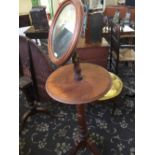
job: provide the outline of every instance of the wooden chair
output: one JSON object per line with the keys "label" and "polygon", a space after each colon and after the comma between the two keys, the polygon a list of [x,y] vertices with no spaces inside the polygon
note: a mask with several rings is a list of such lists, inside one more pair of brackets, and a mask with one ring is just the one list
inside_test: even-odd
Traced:
{"label": "wooden chair", "polygon": [[35,43],[33,43],[30,39],[29,41],[26,37],[20,36],[19,37],[19,50],[20,62],[19,67],[20,65],[20,84],[19,88],[23,91],[26,96],[27,100],[29,104],[30,109],[26,112],[24,114],[22,117],[21,122],[21,127],[22,129],[28,117],[37,113],[40,112],[48,113],[48,108],[44,107],[41,107],[36,104],[38,102],[48,101],[51,100],[51,99],[46,92],[45,87],[45,83],[47,78],[51,73],[53,70],[48,59],[41,51]]}
{"label": "wooden chair", "polygon": [[[110,61],[110,68],[111,70],[114,64],[115,72],[117,75],[118,71],[118,67],[120,62],[130,62],[134,63],[135,59],[135,54],[134,47],[135,49],[134,41],[135,37],[133,33],[128,33],[126,34],[121,32],[119,24],[116,24],[112,23],[111,26],[111,44]],[[124,41],[126,40],[127,42]]]}
{"label": "wooden chair", "polygon": [[29,50],[28,42],[26,38],[22,36],[19,36],[19,72],[20,70],[19,88],[23,91],[26,96],[27,99],[30,103],[33,99],[33,96],[31,92],[29,91],[32,90],[32,84],[33,86],[32,82],[30,69],[30,65]]}
{"label": "wooden chair", "polygon": [[103,37],[108,41],[109,45],[111,41],[110,42],[111,36],[111,32],[110,28],[111,30],[111,25],[110,25],[112,18],[110,18],[107,16],[103,16],[103,22],[102,33],[102,37]]}

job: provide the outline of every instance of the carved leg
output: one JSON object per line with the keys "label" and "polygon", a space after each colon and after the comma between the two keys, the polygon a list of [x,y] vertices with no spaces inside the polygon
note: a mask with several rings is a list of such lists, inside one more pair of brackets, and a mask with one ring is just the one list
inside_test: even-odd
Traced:
{"label": "carved leg", "polygon": [[112,116],[114,116],[114,113],[116,109],[116,103],[117,102],[113,101],[113,105],[112,112]]}
{"label": "carved leg", "polygon": [[81,147],[83,147],[83,142],[79,142],[77,146],[74,146],[72,150],[71,151],[70,155],[76,155],[76,154]]}
{"label": "carved leg", "polygon": [[81,104],[83,105],[78,105],[76,106],[77,112],[78,126],[79,126],[80,134],[81,141],[86,141],[86,140],[88,137],[87,127],[86,123],[85,112],[85,105]]}
{"label": "carved leg", "polygon": [[93,152],[94,155],[101,155],[101,154],[98,150],[95,144],[93,143],[88,139],[87,142],[87,146],[90,151]]}
{"label": "carved leg", "polygon": [[93,155],[100,155],[100,154],[95,145],[96,144],[91,143],[89,139],[88,140],[88,135],[86,122],[85,111],[85,105],[81,104],[82,105],[77,105],[76,107],[77,111],[78,125],[79,125],[80,135],[81,141],[76,147],[73,151],[71,155],[75,155],[80,148],[83,147],[88,147],[89,150],[95,154]]}

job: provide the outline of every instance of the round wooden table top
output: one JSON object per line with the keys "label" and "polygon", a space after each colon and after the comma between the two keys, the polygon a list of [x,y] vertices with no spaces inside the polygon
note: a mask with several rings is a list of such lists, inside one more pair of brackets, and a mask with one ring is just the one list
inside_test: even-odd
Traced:
{"label": "round wooden table top", "polygon": [[66,65],[62,67],[61,67],[52,73],[48,78],[46,82],[46,89],[49,96],[58,101],[63,103],[70,104],[82,104],[89,103],[98,99],[108,92],[111,86],[111,79],[110,75],[107,70],[106,70],[102,67],[94,64],[86,63],[81,63],[80,62],[81,72],[83,79],[79,81],[74,80],[74,65],[72,64]]}

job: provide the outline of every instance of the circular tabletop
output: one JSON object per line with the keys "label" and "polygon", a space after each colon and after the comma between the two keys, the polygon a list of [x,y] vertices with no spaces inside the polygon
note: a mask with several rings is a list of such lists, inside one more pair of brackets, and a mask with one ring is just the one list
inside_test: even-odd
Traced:
{"label": "circular tabletop", "polygon": [[111,78],[109,72],[102,67],[94,64],[84,63],[80,63],[81,71],[83,79],[77,82],[74,78],[74,65],[72,64],[66,65],[62,67],[61,67],[52,73],[48,78],[46,82],[46,89],[49,96],[58,101],[63,103],[70,104],[82,104],[89,103],[98,99],[108,92],[108,91],[111,87]]}

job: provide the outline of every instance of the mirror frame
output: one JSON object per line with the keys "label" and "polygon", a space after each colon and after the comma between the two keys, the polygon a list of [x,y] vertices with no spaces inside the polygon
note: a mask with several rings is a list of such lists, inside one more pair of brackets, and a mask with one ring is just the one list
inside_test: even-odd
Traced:
{"label": "mirror frame", "polygon": [[[60,5],[55,14],[51,25],[50,28],[48,36],[48,50],[49,56],[52,62],[56,65],[62,65],[70,59],[71,55],[72,54],[77,43],[79,37],[81,33],[83,22],[84,15],[83,6],[82,2],[79,0],[64,0]],[[56,23],[59,16],[63,10],[64,6],[65,7],[70,4],[72,4],[75,8],[76,20],[74,32],[70,42],[70,44],[67,49],[67,50],[60,58],[56,58],[54,55],[54,50],[52,44],[53,44],[52,41],[54,27]]]}

